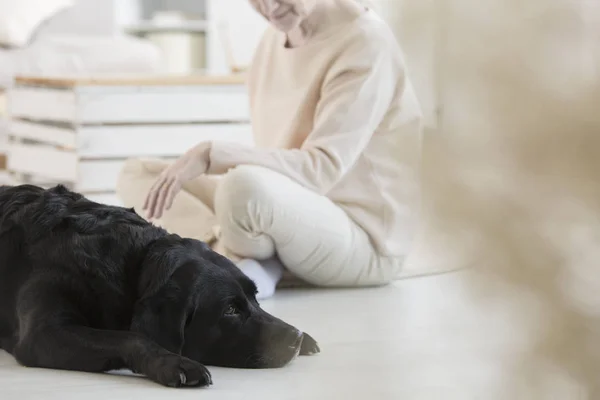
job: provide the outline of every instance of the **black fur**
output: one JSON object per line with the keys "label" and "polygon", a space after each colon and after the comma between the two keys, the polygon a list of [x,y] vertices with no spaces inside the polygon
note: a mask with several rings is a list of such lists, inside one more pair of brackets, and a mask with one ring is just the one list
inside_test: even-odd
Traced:
{"label": "black fur", "polygon": [[62,186],[46,190],[30,185],[0,187],[0,346],[14,356],[24,366],[96,372],[128,368],[166,386],[204,386],[212,384],[210,374],[203,364],[247,368],[281,367],[297,355],[318,352],[318,346],[312,338],[262,310],[255,299],[256,287],[228,259],[212,251],[205,243],[171,234],[147,222],[133,210],[94,203]]}

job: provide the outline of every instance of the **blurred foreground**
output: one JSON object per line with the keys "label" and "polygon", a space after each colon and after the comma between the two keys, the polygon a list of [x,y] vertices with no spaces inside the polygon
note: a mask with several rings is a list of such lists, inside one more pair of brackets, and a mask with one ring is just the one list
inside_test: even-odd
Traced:
{"label": "blurred foreground", "polygon": [[507,387],[514,388],[514,393],[491,393],[489,398],[514,399],[598,399],[597,374],[600,369],[600,178],[600,9],[600,2],[588,0],[465,0],[459,1],[443,0],[405,6],[406,18],[438,21],[434,61],[413,53],[413,68],[433,62],[436,90],[421,87],[422,93],[433,93],[441,106],[437,129],[426,136],[424,176],[427,185],[425,210],[426,224],[415,257],[438,255],[437,263],[472,267],[476,273],[470,274],[469,283],[477,301],[492,307],[499,302],[512,303],[517,315],[519,334],[527,338],[527,345],[506,368]]}

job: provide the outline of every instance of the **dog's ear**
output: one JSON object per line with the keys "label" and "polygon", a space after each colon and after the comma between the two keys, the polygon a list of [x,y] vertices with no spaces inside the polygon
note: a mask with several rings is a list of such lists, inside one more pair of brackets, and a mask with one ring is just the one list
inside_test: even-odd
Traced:
{"label": "dog's ear", "polygon": [[184,332],[187,321],[192,318],[196,308],[196,290],[194,290],[198,280],[198,271],[193,263],[186,263],[176,268],[168,278],[157,276],[145,290],[135,307],[131,325],[131,331],[141,333],[151,339],[164,348],[176,354],[181,354],[184,341]]}

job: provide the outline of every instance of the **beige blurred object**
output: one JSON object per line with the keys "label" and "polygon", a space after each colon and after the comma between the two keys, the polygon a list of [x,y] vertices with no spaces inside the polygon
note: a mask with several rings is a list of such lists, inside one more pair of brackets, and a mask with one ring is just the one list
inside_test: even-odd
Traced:
{"label": "beige blurred object", "polygon": [[[425,226],[417,247],[420,255],[437,255],[435,261],[450,268],[477,266],[470,288],[492,307],[497,302],[519,301],[523,335],[531,338],[529,345],[516,350],[513,365],[505,371],[509,393],[492,394],[487,398],[538,399],[600,399],[596,385],[600,360],[597,342],[599,336],[600,292],[600,138],[600,2],[585,0],[476,0],[396,1],[397,22],[414,18],[414,23],[394,27],[406,51],[409,67],[423,66],[430,76],[420,82],[432,82],[433,87],[421,86],[420,99],[430,99],[438,111],[437,127],[426,136],[424,174],[427,201],[424,205]],[[438,33],[427,33],[426,27],[434,23]],[[416,265],[424,260],[413,255]]]}

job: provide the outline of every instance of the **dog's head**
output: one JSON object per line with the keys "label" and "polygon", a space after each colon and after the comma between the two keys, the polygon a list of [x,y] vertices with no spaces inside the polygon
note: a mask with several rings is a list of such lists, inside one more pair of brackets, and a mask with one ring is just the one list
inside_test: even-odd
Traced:
{"label": "dog's head", "polygon": [[300,351],[303,338],[302,332],[261,309],[255,297],[257,287],[230,260],[214,252],[204,243],[190,239],[182,239],[173,235],[152,244],[142,264],[143,271],[139,283],[140,299],[135,307],[132,330],[142,333],[167,349],[207,365],[242,368],[268,368],[284,366],[296,357]]}

